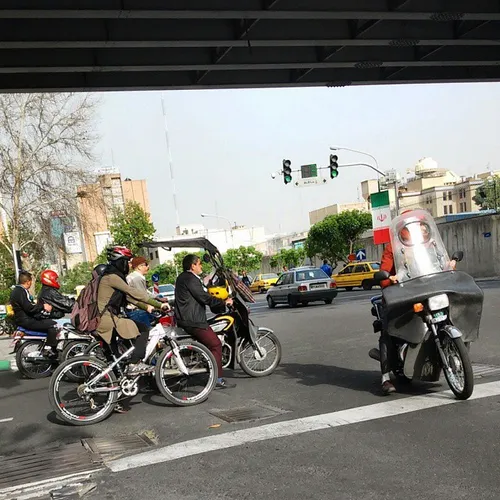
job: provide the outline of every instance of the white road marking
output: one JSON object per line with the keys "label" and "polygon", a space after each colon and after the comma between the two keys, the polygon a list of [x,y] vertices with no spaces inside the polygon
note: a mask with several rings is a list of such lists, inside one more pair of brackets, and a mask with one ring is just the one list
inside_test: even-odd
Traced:
{"label": "white road marking", "polygon": [[9,422],[13,420],[13,417],[8,418],[0,419],[0,423],[2,423]]}
{"label": "white road marking", "polygon": [[[456,403],[466,403],[456,399],[450,390],[426,395],[393,400],[376,404],[286,421],[220,434],[178,443],[124,458],[112,461],[107,465],[113,472],[117,472],[158,463],[167,462],[195,455],[238,446],[247,443],[257,442],[287,436],[374,420]],[[500,395],[500,381],[476,385],[470,400],[496,396]]]}

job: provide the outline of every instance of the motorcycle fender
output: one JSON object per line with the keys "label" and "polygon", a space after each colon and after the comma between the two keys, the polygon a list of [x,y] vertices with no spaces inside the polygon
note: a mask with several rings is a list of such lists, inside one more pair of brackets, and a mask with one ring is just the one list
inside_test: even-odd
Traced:
{"label": "motorcycle fender", "polygon": [[415,346],[408,346],[404,367],[404,373],[407,378],[419,380],[423,382],[435,382],[439,381],[441,373],[441,367],[433,339],[429,339]]}
{"label": "motorcycle fender", "polygon": [[455,327],[450,325],[447,325],[440,329],[445,332],[449,337],[453,339],[462,337],[462,332]]}

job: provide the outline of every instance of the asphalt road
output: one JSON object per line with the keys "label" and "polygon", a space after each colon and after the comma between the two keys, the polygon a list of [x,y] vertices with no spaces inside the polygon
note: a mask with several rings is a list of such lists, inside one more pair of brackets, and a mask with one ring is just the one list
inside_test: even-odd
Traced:
{"label": "asphalt road", "polygon": [[[497,437],[500,395],[495,395],[459,403],[397,413],[406,405],[417,406],[430,394],[448,389],[445,382],[401,387],[397,395],[381,397],[379,366],[366,354],[379,338],[372,332],[369,299],[379,291],[340,292],[331,306],[321,303],[290,309],[286,305],[269,311],[262,295],[252,307],[255,323],[273,328],[283,344],[282,364],[271,377],[249,379],[240,369],[227,373],[227,378],[237,383],[236,389],[214,392],[204,404],[189,408],[172,407],[157,394],[144,393],[137,396],[129,414],[113,414],[107,421],[90,427],[76,428],[59,423],[50,408],[47,396],[48,380],[20,380],[18,374],[0,373],[0,455],[8,455],[76,441],[83,437],[106,437],[115,439],[147,430],[156,434],[160,447],[217,435],[223,440],[227,432],[242,430],[244,443],[186,457],[122,471],[96,475],[97,489],[84,498],[94,500],[106,498],[136,499],[144,496],[176,500],[249,498],[304,499],[385,499],[394,498],[491,499],[500,497],[500,479],[497,462],[500,441]],[[476,391],[483,384],[500,380],[500,309],[500,282],[483,282],[485,297],[481,336],[471,349],[472,362],[499,368],[496,372],[476,380]],[[337,426],[303,432],[303,426],[317,421],[316,416],[391,401],[396,405],[389,413],[383,405],[383,418],[370,416],[373,409],[352,411],[361,418],[341,417]],[[273,407],[281,412],[274,417],[242,423],[228,423],[210,414],[215,410],[258,406]],[[287,430],[281,434],[270,428],[270,436],[258,441],[255,437],[266,425],[283,422]],[[229,435],[229,439],[239,439],[238,435]]]}

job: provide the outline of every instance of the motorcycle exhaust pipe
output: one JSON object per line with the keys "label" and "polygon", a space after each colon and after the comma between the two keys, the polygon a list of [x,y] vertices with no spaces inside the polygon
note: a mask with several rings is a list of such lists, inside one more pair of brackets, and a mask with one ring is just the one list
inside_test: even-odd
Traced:
{"label": "motorcycle exhaust pipe", "polygon": [[369,357],[379,362],[380,362],[380,352],[378,348],[372,348],[369,352]]}

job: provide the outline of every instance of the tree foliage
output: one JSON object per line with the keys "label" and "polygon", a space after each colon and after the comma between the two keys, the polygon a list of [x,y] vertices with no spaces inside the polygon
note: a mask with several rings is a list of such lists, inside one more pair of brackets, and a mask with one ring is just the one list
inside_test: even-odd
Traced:
{"label": "tree foliage", "polygon": [[172,263],[164,263],[157,266],[153,269],[148,272],[146,276],[148,283],[152,283],[151,277],[154,273],[159,275],[159,283],[162,284],[170,283],[171,284],[175,284],[176,279],[178,275],[178,271],[181,271],[180,267],[177,272],[175,265]]}
{"label": "tree foliage", "polygon": [[5,213],[4,229],[0,242],[12,256],[12,243],[18,250],[26,250],[33,255],[37,245],[45,249],[54,244],[50,223],[51,217],[55,212],[70,217],[76,216],[76,186],[89,180],[88,168],[94,158],[92,152],[97,139],[93,122],[97,101],[88,94],[58,94],[39,93],[35,94],[0,94],[0,208]]}
{"label": "tree foliage", "polygon": [[139,246],[140,242],[151,241],[156,231],[154,226],[150,219],[149,214],[136,202],[130,201],[125,204],[124,210],[117,207],[113,211],[113,216],[109,227],[111,235],[115,244],[127,246],[135,255],[143,250]]}
{"label": "tree foliage", "polygon": [[329,260],[335,269],[339,261],[348,262],[347,256],[353,252],[357,244],[362,233],[372,227],[372,219],[370,213],[357,210],[349,210],[336,215],[331,215],[311,227],[306,242],[306,252],[309,257],[319,256],[320,258]]}
{"label": "tree foliage", "polygon": [[306,254],[304,248],[292,248],[290,249],[281,249],[278,253],[271,257],[270,261],[270,265],[273,269],[280,268],[280,269],[285,265],[289,268],[297,267],[303,264]]}
{"label": "tree foliage", "polygon": [[[174,262],[177,269],[180,274],[183,271],[182,262],[185,256],[189,254],[193,254],[199,256],[203,260],[204,251],[182,251],[175,254],[174,257]],[[209,274],[212,270],[212,264],[206,263],[202,260],[202,268],[204,274]]]}
{"label": "tree foliage", "polygon": [[479,204],[481,210],[497,209],[500,204],[500,176],[495,176],[491,179],[486,181],[476,190],[476,194],[471,198],[478,206]]}
{"label": "tree foliage", "polygon": [[263,254],[253,246],[245,247],[241,246],[235,249],[230,249],[223,255],[225,265],[237,273],[244,270],[248,272],[259,269],[262,263]]}

